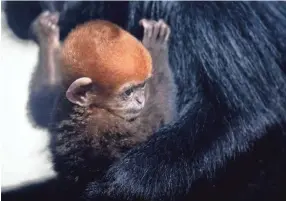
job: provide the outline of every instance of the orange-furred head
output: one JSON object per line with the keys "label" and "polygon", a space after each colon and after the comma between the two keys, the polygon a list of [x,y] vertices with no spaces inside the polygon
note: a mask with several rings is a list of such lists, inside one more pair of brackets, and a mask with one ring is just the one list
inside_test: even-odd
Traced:
{"label": "orange-furred head", "polygon": [[75,80],[81,77],[89,77],[95,83],[106,90],[116,90],[124,84],[127,83],[132,83],[136,84],[144,82],[147,78],[151,76],[152,70],[152,60],[148,50],[144,47],[142,43],[129,33],[118,26],[110,22],[101,20],[94,20],[78,26],[73,30],[69,34],[63,43],[61,55],[61,67],[64,84],[70,84]]}

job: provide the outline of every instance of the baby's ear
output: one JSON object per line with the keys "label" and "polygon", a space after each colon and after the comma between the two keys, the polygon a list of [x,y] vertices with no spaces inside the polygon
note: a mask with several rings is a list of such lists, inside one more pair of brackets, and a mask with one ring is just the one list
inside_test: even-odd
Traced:
{"label": "baby's ear", "polygon": [[71,84],[66,92],[66,96],[69,101],[80,106],[85,107],[90,105],[91,103],[90,93],[88,93],[91,88],[92,87],[88,87],[89,85],[91,86],[92,84],[92,80],[88,77],[81,77],[76,80]]}

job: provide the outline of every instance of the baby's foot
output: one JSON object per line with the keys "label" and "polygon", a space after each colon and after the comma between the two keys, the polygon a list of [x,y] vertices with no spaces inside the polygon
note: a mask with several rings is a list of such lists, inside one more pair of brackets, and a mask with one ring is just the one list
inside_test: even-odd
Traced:
{"label": "baby's foot", "polygon": [[143,42],[142,40],[142,42],[145,47],[150,50],[158,50],[166,48],[168,39],[169,39],[170,33],[171,32],[169,26],[162,20],[157,21],[151,20],[142,19],[139,23],[143,26],[144,30]]}
{"label": "baby's foot", "polygon": [[54,43],[59,44],[59,25],[58,27],[59,14],[57,13],[52,13],[48,11],[44,11],[46,12],[41,13],[35,20],[32,25],[32,30],[35,35],[36,36],[39,43]]}

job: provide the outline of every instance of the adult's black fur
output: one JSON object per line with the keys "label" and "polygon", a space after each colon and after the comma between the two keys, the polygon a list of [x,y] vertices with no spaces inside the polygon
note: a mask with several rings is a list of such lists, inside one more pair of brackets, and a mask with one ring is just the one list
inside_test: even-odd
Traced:
{"label": "adult's black fur", "polygon": [[[172,32],[170,44],[170,62],[175,72],[177,84],[179,85],[179,105],[182,115],[176,125],[156,133],[149,141],[133,149],[107,170],[105,183],[95,181],[87,185],[83,197],[88,200],[199,200],[285,200],[286,172],[286,78],[285,74],[286,42],[286,4],[282,2],[120,2],[81,2],[70,10],[66,10],[61,20],[62,38],[77,24],[92,18],[101,18],[113,21],[127,29],[140,38],[141,31],[137,22],[143,17],[156,19],[163,18],[170,24]],[[14,27],[18,24],[31,22],[32,18],[21,18],[19,14],[13,17],[14,2],[7,2],[7,14],[9,25],[19,35],[27,31],[24,26],[20,31]],[[22,10],[32,8],[23,4]],[[42,197],[34,194],[36,200]],[[11,200],[4,195],[3,200]],[[33,6],[39,3],[34,1]],[[14,21],[11,25],[11,17]]]}

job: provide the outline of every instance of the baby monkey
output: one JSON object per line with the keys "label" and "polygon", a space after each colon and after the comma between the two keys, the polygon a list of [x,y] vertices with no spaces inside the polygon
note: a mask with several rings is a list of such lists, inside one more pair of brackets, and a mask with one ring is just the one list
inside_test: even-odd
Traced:
{"label": "baby monkey", "polygon": [[[39,43],[40,51],[40,63],[32,78],[30,104],[39,96],[34,94],[46,93],[44,97],[50,97],[54,100],[49,99],[51,120],[48,125],[51,134],[51,146],[56,170],[64,177],[77,181],[78,179],[90,180],[107,168],[109,164],[128,150],[138,144],[147,140],[149,136],[163,126],[171,123],[177,118],[176,101],[176,95],[177,91],[172,72],[169,66],[168,57],[168,42],[170,34],[170,27],[162,20],[156,21],[143,19],[138,23],[145,29],[142,43],[133,36],[118,26],[110,22],[99,20],[91,21],[81,25],[72,30],[61,46],[59,39],[58,15],[54,13],[44,12],[37,18],[32,27]],[[43,103],[45,98],[40,98]]]}

